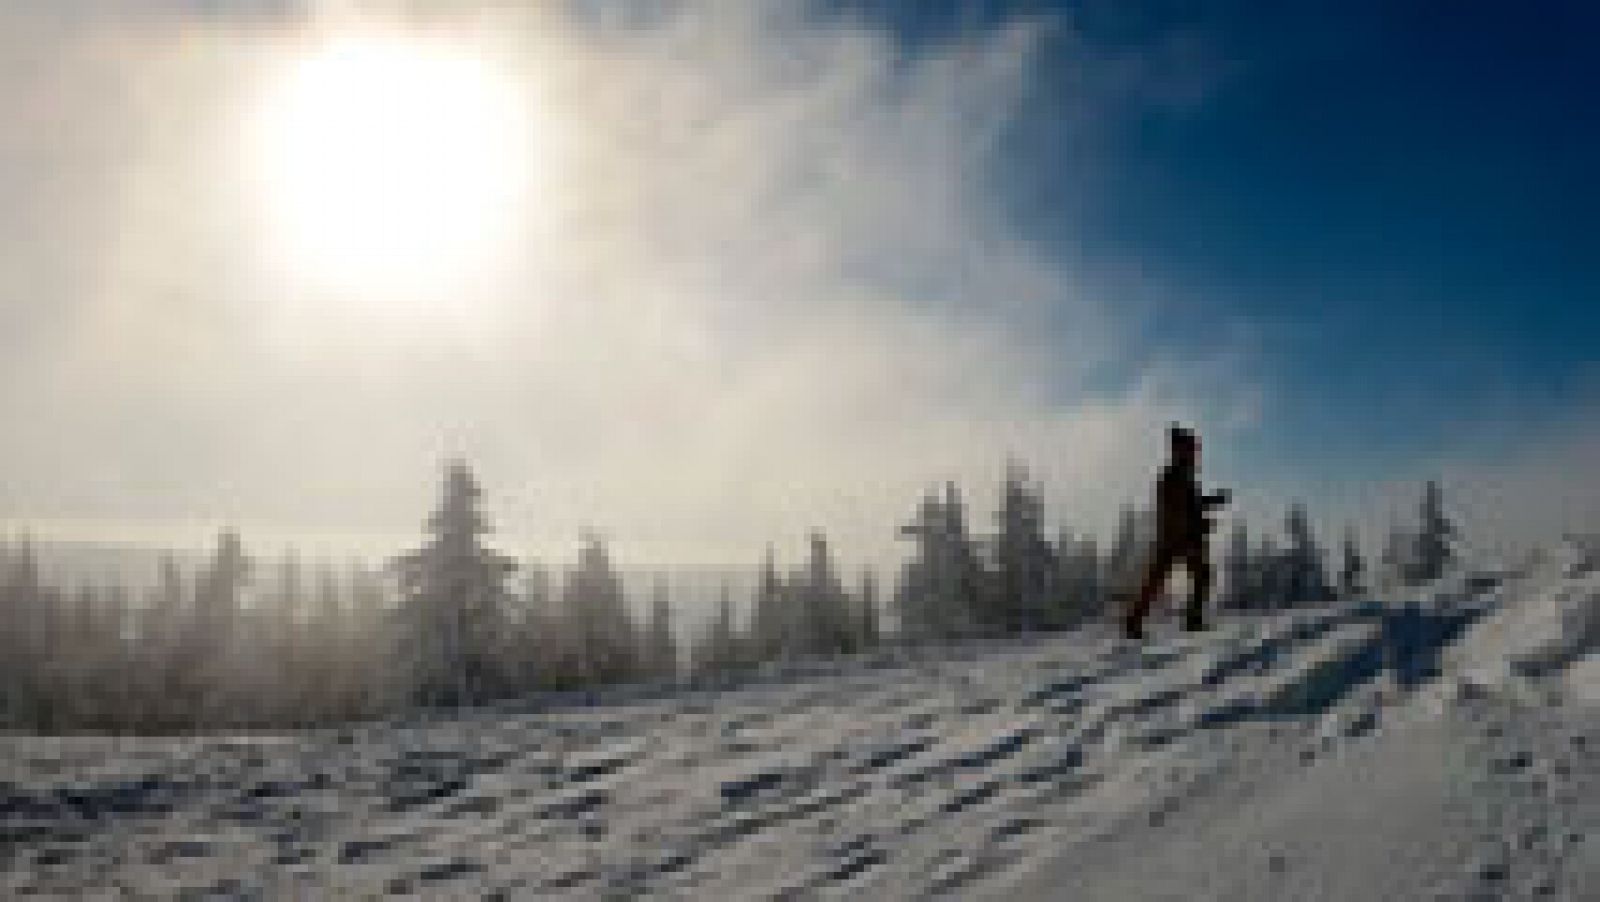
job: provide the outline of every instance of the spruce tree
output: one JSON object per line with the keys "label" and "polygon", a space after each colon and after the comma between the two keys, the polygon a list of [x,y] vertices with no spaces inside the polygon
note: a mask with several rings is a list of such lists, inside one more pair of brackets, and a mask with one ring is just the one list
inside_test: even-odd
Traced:
{"label": "spruce tree", "polygon": [[524,563],[520,603],[520,614],[515,631],[517,648],[512,665],[519,686],[526,689],[559,683],[558,675],[563,663],[563,619],[554,599],[549,571],[539,561],[531,559]]}
{"label": "spruce tree", "polygon": [[1263,536],[1259,541],[1256,550],[1252,556],[1252,567],[1256,606],[1265,609],[1278,609],[1287,605],[1284,555],[1271,537]]}
{"label": "spruce tree", "polygon": [[697,673],[715,676],[724,675],[740,666],[743,657],[740,653],[737,630],[735,626],[731,596],[728,585],[724,582],[719,588],[717,603],[694,656],[694,668]]}
{"label": "spruce tree", "polygon": [[464,705],[488,698],[495,690],[490,649],[493,637],[501,630],[506,578],[516,568],[511,559],[486,547],[482,538],[492,530],[480,508],[481,490],[466,463],[454,460],[447,464],[438,505],[425,524],[430,537],[423,546],[394,561],[399,585],[404,657],[412,669],[413,696],[424,704]]}
{"label": "spruce tree", "polygon": [[1120,512],[1116,533],[1109,551],[1106,567],[1110,595],[1126,597],[1137,591],[1142,569],[1148,552],[1141,535],[1140,512],[1132,505],[1124,505]]}
{"label": "spruce tree", "polygon": [[164,552],[159,556],[155,585],[150,589],[140,618],[139,645],[143,672],[139,681],[143,700],[138,720],[149,729],[166,729],[176,720],[181,710],[182,692],[187,672],[180,657],[189,628],[188,586],[183,572],[172,552]]}
{"label": "spruce tree", "polygon": [[751,622],[749,632],[749,642],[751,653],[756,659],[764,661],[779,660],[798,652],[796,639],[786,603],[783,581],[778,572],[773,547],[769,544],[765,550],[751,605]]}
{"label": "spruce tree", "polygon": [[987,580],[974,545],[966,529],[965,507],[955,483],[947,482],[943,499],[930,492],[924,499],[913,522],[902,527],[901,534],[917,543],[912,557],[905,566],[895,596],[902,634],[908,641],[945,641],[971,634],[978,623]]}
{"label": "spruce tree", "polygon": [[859,623],[857,649],[868,650],[878,647],[881,637],[881,623],[876,576],[871,568],[863,569],[858,599],[859,613]]}
{"label": "spruce tree", "polygon": [[1431,480],[1426,483],[1419,511],[1419,527],[1415,540],[1408,582],[1414,585],[1430,582],[1441,577],[1454,556],[1451,540],[1458,534],[1444,512],[1441,489],[1437,481]]}
{"label": "spruce tree", "polygon": [[1415,569],[1414,559],[1415,543],[1414,537],[1404,531],[1397,522],[1392,522],[1386,537],[1384,549],[1380,559],[1383,571],[1383,582],[1386,587],[1408,584]]}
{"label": "spruce tree", "polygon": [[1223,559],[1223,572],[1226,585],[1223,597],[1223,607],[1235,609],[1247,609],[1258,606],[1256,581],[1254,577],[1247,524],[1241,519],[1235,522]]}
{"label": "spruce tree", "polygon": [[236,722],[240,710],[238,660],[240,608],[253,566],[236,532],[230,529],[221,532],[210,560],[196,581],[194,607],[183,664],[193,667],[193,677],[187,688],[196,717],[205,724]]}
{"label": "spruce tree", "polygon": [[998,530],[993,544],[989,596],[982,613],[986,625],[1007,632],[1059,628],[1065,624],[1058,590],[1056,553],[1044,536],[1043,505],[1039,488],[1030,482],[1026,469],[1014,460],[1008,466],[1001,490],[1001,501],[996,516]]}
{"label": "spruce tree", "polygon": [[643,666],[649,678],[670,681],[676,679],[678,672],[678,653],[672,625],[672,611],[665,579],[658,577],[653,590],[651,608],[645,637],[643,655]]}
{"label": "spruce tree", "polygon": [[835,571],[825,535],[815,531],[809,538],[809,554],[805,568],[794,576],[790,584],[790,600],[800,625],[799,633],[802,653],[808,656],[820,655],[825,656],[837,655],[848,650],[851,640],[852,627],[847,594]]}
{"label": "spruce tree", "polygon": [[0,630],[0,723],[19,723],[29,721],[37,709],[42,682],[38,669],[46,650],[52,647],[48,631],[38,562],[31,538],[24,535],[6,557],[6,566],[0,577],[0,617],[4,617],[4,626]]}
{"label": "spruce tree", "polygon": [[1285,531],[1289,544],[1283,555],[1283,590],[1285,598],[1289,603],[1324,602],[1332,599],[1333,593],[1327,579],[1323,552],[1316,542],[1305,508],[1301,503],[1294,503],[1289,509],[1285,522]]}
{"label": "spruce tree", "polygon": [[638,652],[636,630],[627,608],[623,585],[612,565],[603,541],[597,535],[591,534],[585,539],[577,567],[569,573],[563,594],[563,605],[570,632],[568,637],[573,647],[578,682],[589,685],[619,682],[634,678],[638,672]]}
{"label": "spruce tree", "polygon": [[1340,598],[1347,600],[1359,598],[1365,591],[1364,578],[1365,564],[1360,552],[1357,536],[1353,526],[1346,526],[1342,549],[1338,594]]}
{"label": "spruce tree", "polygon": [[293,549],[287,549],[279,560],[270,597],[272,630],[265,634],[271,644],[272,664],[277,701],[282,718],[286,720],[304,708],[305,700],[301,697],[305,682],[304,640],[305,592],[304,577],[299,556]]}
{"label": "spruce tree", "polygon": [[388,708],[392,694],[388,671],[393,638],[388,629],[387,591],[380,573],[361,560],[353,560],[348,569],[349,603],[353,641],[350,653],[355,656],[354,691],[356,691],[354,717],[371,717]]}

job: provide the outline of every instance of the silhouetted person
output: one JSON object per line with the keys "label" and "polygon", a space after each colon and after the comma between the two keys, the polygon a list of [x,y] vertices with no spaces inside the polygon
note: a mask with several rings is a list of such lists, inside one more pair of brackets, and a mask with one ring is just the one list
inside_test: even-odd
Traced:
{"label": "silhouetted person", "polygon": [[1170,460],[1162,470],[1156,486],[1156,538],[1148,570],[1124,622],[1126,635],[1132,638],[1141,638],[1143,620],[1175,563],[1182,561],[1190,574],[1191,594],[1183,623],[1186,630],[1204,630],[1204,609],[1211,582],[1211,570],[1206,540],[1213,524],[1206,512],[1227,503],[1229,496],[1226,490],[1208,495],[1201,494],[1196,476],[1199,464],[1199,442],[1194,432],[1174,424],[1169,430]]}

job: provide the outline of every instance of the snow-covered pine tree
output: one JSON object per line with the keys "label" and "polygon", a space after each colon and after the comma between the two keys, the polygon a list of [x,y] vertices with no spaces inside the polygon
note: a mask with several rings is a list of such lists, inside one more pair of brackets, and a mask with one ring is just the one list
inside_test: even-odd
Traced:
{"label": "snow-covered pine tree", "polygon": [[1419,510],[1419,527],[1415,536],[1410,570],[1407,581],[1414,586],[1429,582],[1441,577],[1453,557],[1452,539],[1458,534],[1443,510],[1442,491],[1437,481],[1431,480],[1426,483]]}
{"label": "snow-covered pine tree", "polygon": [[1255,588],[1255,607],[1268,610],[1280,609],[1287,604],[1286,589],[1285,558],[1274,539],[1269,536],[1262,536],[1252,557],[1253,584]]}
{"label": "snow-covered pine tree", "polygon": [[780,660],[797,652],[790,627],[790,612],[787,608],[784,587],[776,565],[774,548],[769,543],[764,553],[751,604],[751,621],[748,633],[749,652],[755,660],[764,661]]}
{"label": "snow-covered pine tree", "polygon": [[893,600],[897,623],[897,638],[904,643],[919,643],[935,640],[934,610],[937,548],[942,527],[942,516],[938,496],[930,489],[921,500],[912,520],[900,528],[900,535],[915,542],[911,556],[903,566],[899,583]]}
{"label": "snow-covered pine tree", "polygon": [[515,645],[510,664],[519,689],[524,691],[543,686],[561,685],[560,675],[566,665],[562,650],[570,644],[564,641],[565,623],[555,599],[549,571],[539,560],[529,559],[522,565],[522,580],[519,603],[520,615],[514,624]]}
{"label": "snow-covered pine tree", "polygon": [[718,597],[711,620],[707,624],[693,655],[693,666],[697,674],[713,676],[723,675],[741,666],[744,662],[734,618],[731,592],[724,582],[719,588]]}
{"label": "snow-covered pine tree", "polygon": [[858,628],[856,646],[858,650],[869,650],[877,647],[881,639],[881,616],[879,608],[877,580],[872,568],[865,568],[862,573],[857,601],[858,615]]}
{"label": "snow-covered pine tree", "polygon": [[[310,613],[311,631],[309,639],[310,666],[306,669],[316,682],[307,696],[312,700],[308,711],[316,721],[327,723],[348,717],[353,706],[353,670],[349,657],[358,646],[350,632],[343,588],[338,573],[330,563],[323,561],[317,567]],[[493,694],[493,689],[485,679],[484,697]],[[486,661],[482,669],[492,673],[492,666]]]}
{"label": "snow-covered pine tree", "polygon": [[227,529],[220,533],[210,560],[196,580],[194,610],[183,663],[192,669],[195,679],[188,686],[194,694],[192,709],[200,722],[210,724],[224,722],[236,713],[236,650],[240,637],[237,632],[241,603],[250,579],[252,563],[235,531]]}
{"label": "snow-covered pine tree", "polygon": [[1144,564],[1149,552],[1141,527],[1141,512],[1132,505],[1124,505],[1120,512],[1117,529],[1106,562],[1105,573],[1108,584],[1107,589],[1110,595],[1124,598],[1130,596],[1137,590]]}
{"label": "snow-covered pine tree", "polygon": [[1095,602],[1093,584],[1099,561],[1086,559],[1085,543],[1077,539],[1067,527],[1061,527],[1055,545],[1055,572],[1054,577],[1063,626],[1076,626],[1091,618]]}
{"label": "snow-covered pine tree", "polygon": [[1341,599],[1348,600],[1359,598],[1366,590],[1364,580],[1365,564],[1361,554],[1356,533],[1353,526],[1347,526],[1343,542],[1338,594]]}
{"label": "snow-covered pine tree", "polygon": [[155,583],[148,592],[140,617],[139,642],[141,672],[138,678],[142,700],[137,719],[143,728],[154,730],[166,729],[180,713],[176,702],[181,699],[182,680],[179,653],[188,631],[188,586],[182,570],[172,552],[164,552],[159,556]]}
{"label": "snow-covered pine tree", "polygon": [[402,654],[412,673],[413,696],[423,704],[467,704],[486,699],[495,688],[491,683],[490,641],[499,629],[506,578],[516,568],[510,558],[486,547],[482,538],[492,530],[480,508],[481,491],[468,465],[458,460],[447,463],[439,504],[426,523],[429,539],[419,548],[394,561],[399,583]]}
{"label": "snow-covered pine tree", "polygon": [[1099,541],[1093,534],[1083,537],[1080,546],[1086,590],[1086,618],[1097,622],[1106,618],[1112,605],[1109,595],[1108,582],[1104,565],[1104,557],[1099,550]]}
{"label": "snow-covered pine tree", "polygon": [[25,535],[6,553],[4,571],[0,573],[0,615],[6,626],[0,630],[0,725],[30,722],[37,708],[39,687],[38,668],[42,656],[48,648],[41,592],[42,587],[36,555],[31,539]]}
{"label": "snow-covered pine tree", "polygon": [[955,483],[947,482],[943,499],[930,492],[920,505],[915,520],[901,529],[901,534],[917,543],[911,559],[906,564],[895,596],[902,637],[909,642],[946,641],[973,633],[978,607],[982,603],[986,579],[977,551],[966,529],[965,508]]}
{"label": "snow-covered pine tree", "polygon": [[388,595],[382,576],[364,561],[353,560],[348,570],[349,603],[353,634],[356,639],[352,652],[357,658],[355,717],[369,718],[389,709],[394,699],[393,689],[388,678],[393,637],[388,629]]}
{"label": "snow-covered pine tree", "polygon": [[306,594],[302,564],[298,553],[292,548],[285,550],[276,565],[268,595],[272,630],[262,635],[270,647],[275,703],[280,720],[286,721],[303,708],[305,702],[300,696],[305,683],[304,640]]}
{"label": "snow-covered pine tree", "polygon": [[1235,521],[1224,555],[1222,566],[1225,584],[1221,607],[1239,610],[1249,609],[1258,606],[1258,587],[1254,573],[1247,524],[1242,518]]}
{"label": "snow-covered pine tree", "polygon": [[1327,577],[1323,551],[1317,543],[1304,505],[1297,502],[1290,506],[1285,519],[1285,531],[1289,544],[1283,555],[1283,595],[1286,602],[1293,604],[1326,602],[1334,597]]}
{"label": "snow-covered pine tree", "polygon": [[983,625],[994,630],[1009,632],[1044,629],[1058,629],[1065,625],[1064,609],[1060,599],[1056,552],[1044,536],[1043,505],[1040,488],[1031,482],[1026,468],[1019,462],[1010,461],[1001,488],[1000,505],[996,513],[997,532],[992,542],[987,599],[980,612]]}
{"label": "snow-covered pine tree", "polygon": [[1386,536],[1384,549],[1380,559],[1382,570],[1382,582],[1386,588],[1406,584],[1414,567],[1413,560],[1415,548],[1414,537],[1405,532],[1397,522],[1392,522]]}
{"label": "snow-covered pine tree", "polygon": [[636,677],[639,669],[637,631],[627,607],[623,586],[611,563],[603,541],[597,535],[590,534],[585,539],[577,567],[569,573],[562,597],[579,682],[588,685],[622,682]]}
{"label": "snow-covered pine tree", "polygon": [[72,593],[64,611],[61,641],[49,672],[54,714],[53,730],[80,729],[92,726],[99,706],[97,672],[102,662],[98,590],[85,582]]}
{"label": "snow-covered pine tree", "polygon": [[113,576],[101,593],[102,623],[104,642],[100,694],[105,708],[98,727],[120,733],[137,725],[132,717],[136,688],[129,680],[133,667],[132,609],[127,588],[118,576]]}
{"label": "snow-covered pine tree", "polygon": [[806,567],[790,580],[790,600],[800,625],[799,632],[802,653],[809,656],[832,656],[846,652],[850,647],[854,630],[851,620],[848,596],[835,570],[825,535],[814,531],[809,538],[809,551]]}
{"label": "snow-covered pine tree", "polygon": [[642,665],[645,674],[651,679],[667,681],[675,680],[678,675],[678,652],[673,630],[672,613],[667,584],[664,578],[658,577],[653,587],[651,606],[643,644]]}

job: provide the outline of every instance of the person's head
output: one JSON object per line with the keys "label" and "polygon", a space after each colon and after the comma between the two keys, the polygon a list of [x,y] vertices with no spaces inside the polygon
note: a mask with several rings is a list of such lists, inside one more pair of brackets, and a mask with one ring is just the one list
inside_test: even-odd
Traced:
{"label": "person's head", "polygon": [[1177,465],[1192,468],[1197,467],[1199,463],[1199,445],[1198,436],[1191,430],[1174,424],[1169,427],[1169,440],[1171,460]]}

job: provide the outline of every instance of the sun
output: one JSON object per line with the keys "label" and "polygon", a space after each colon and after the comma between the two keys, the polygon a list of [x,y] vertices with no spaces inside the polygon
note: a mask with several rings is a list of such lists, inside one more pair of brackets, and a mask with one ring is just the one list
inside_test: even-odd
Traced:
{"label": "sun", "polygon": [[454,49],[387,37],[331,40],[293,62],[268,94],[257,121],[260,189],[284,269],[326,287],[368,296],[410,291],[441,291],[479,276],[504,256],[518,218],[526,212],[532,170],[527,98],[516,83],[484,59]]}

